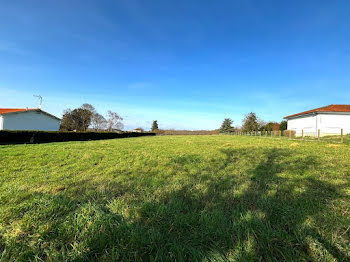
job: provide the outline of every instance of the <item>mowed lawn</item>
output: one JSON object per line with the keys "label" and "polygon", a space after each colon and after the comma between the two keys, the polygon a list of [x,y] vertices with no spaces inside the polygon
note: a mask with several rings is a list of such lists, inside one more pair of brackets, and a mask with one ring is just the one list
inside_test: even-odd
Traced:
{"label": "mowed lawn", "polygon": [[0,261],[190,261],[350,261],[350,149],[349,145],[283,140],[255,137],[217,136],[164,136],[81,142],[0,146]]}

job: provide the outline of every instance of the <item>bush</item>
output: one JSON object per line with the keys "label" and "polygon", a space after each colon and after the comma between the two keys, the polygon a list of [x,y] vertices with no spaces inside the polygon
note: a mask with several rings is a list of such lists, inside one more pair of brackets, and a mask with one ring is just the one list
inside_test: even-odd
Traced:
{"label": "bush", "polygon": [[71,132],[49,131],[8,131],[0,131],[0,144],[10,144],[33,143],[45,143],[54,142],[77,141],[97,140],[110,139],[123,138],[132,137],[149,136],[153,136],[156,134],[151,132],[143,133],[127,132],[123,133],[107,132]]}

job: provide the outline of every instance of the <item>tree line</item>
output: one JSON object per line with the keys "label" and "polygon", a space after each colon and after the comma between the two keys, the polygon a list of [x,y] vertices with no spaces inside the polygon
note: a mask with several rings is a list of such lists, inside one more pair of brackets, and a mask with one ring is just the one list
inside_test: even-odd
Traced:
{"label": "tree line", "polygon": [[[117,113],[109,110],[105,116],[97,112],[97,110],[91,104],[85,103],[78,108],[72,109],[67,109],[64,111],[61,123],[60,130],[65,131],[87,131],[88,129],[96,131],[120,131],[123,127],[123,118]],[[266,122],[258,118],[254,111],[245,116],[242,122],[242,127],[234,127],[232,119],[228,118],[224,119],[221,126],[218,130],[221,133],[228,133],[238,131],[248,132],[257,131],[283,131],[287,129],[287,121],[283,121],[279,123],[275,122]],[[158,121],[154,120],[151,127],[152,132],[160,133],[166,130],[159,130]],[[170,130],[172,134],[175,130]],[[204,130],[203,130],[200,132],[209,132]],[[183,130],[180,132],[184,132],[187,130]]]}
{"label": "tree line", "polygon": [[[245,116],[242,122],[242,127],[233,127],[233,120],[229,118],[225,118],[222,123],[221,128],[214,130],[214,134],[216,130],[221,133],[229,133],[237,131],[249,132],[256,131],[282,131],[287,130],[287,121],[281,121],[280,123],[276,122],[266,122],[258,118],[254,111]],[[174,130],[163,130],[159,129],[158,123],[157,119],[152,122],[151,130],[152,132],[161,133],[166,133],[166,131],[169,131],[169,133],[179,133]],[[177,130],[187,134],[194,131],[182,130]],[[210,132],[206,130],[196,131],[204,134]]]}
{"label": "tree line", "polygon": [[235,127],[234,128],[232,119],[228,118],[224,119],[221,126],[219,130],[220,130],[221,133],[228,133],[238,131],[248,132],[257,131],[282,131],[287,130],[287,121],[281,121],[280,123],[276,122],[266,122],[258,118],[256,114],[254,112],[250,112],[252,113],[247,114],[243,120],[242,122],[242,126],[240,127]]}
{"label": "tree line", "polygon": [[108,111],[106,116],[101,115],[103,114],[98,113],[96,109],[90,104],[85,103],[81,106],[72,110],[70,109],[66,109],[63,114],[61,122],[60,130],[65,131],[87,131],[89,127],[95,131],[111,131],[120,130],[123,128],[122,117],[117,113],[110,110]]}

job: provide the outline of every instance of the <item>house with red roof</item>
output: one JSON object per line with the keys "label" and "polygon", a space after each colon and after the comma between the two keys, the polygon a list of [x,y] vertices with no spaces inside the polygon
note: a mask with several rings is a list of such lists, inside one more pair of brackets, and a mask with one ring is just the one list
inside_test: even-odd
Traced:
{"label": "house with red roof", "polygon": [[331,135],[335,135],[340,134],[342,129],[344,134],[350,134],[350,105],[339,105],[333,104],[326,106],[291,115],[284,117],[287,121],[287,126],[288,130],[295,131],[297,136],[301,136],[303,132],[305,136],[317,136],[319,129],[321,136]]}
{"label": "house with red roof", "polygon": [[53,131],[58,131],[60,126],[61,119],[51,114],[44,111],[39,108],[0,108],[0,130],[30,130]]}

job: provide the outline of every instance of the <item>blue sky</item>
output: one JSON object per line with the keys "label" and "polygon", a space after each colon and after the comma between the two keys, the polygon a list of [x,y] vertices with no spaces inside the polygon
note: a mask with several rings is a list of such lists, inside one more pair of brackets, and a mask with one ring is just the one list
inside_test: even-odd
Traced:
{"label": "blue sky", "polygon": [[240,125],[245,114],[253,110],[263,120],[280,121],[286,115],[330,104],[350,104],[350,1],[282,1],[240,0],[236,1],[182,0],[170,1],[166,0],[80,1],[34,1],[3,0],[0,7],[0,107],[36,107],[38,102],[33,94],[43,95],[43,109],[60,117],[65,108],[75,108],[86,102],[92,104],[103,114],[110,109],[123,115],[126,129],[137,127],[149,128],[153,119],[157,119],[161,128],[190,129],[217,129],[225,117],[233,118],[235,125]]}

